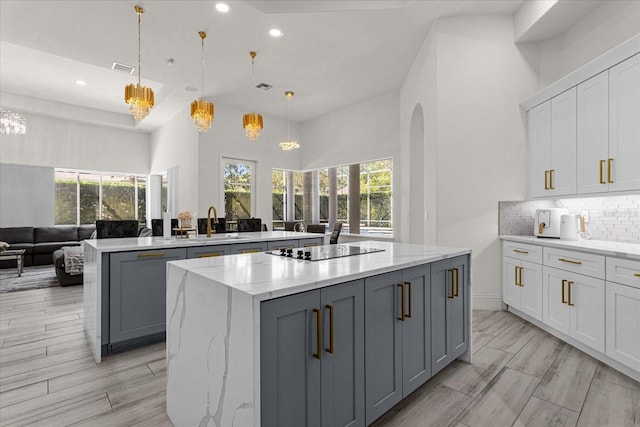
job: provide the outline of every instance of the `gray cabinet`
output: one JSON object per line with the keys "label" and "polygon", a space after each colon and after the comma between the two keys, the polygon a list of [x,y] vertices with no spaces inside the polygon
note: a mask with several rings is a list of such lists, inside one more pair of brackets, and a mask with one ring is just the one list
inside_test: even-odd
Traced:
{"label": "gray cabinet", "polygon": [[283,249],[292,249],[296,247],[298,247],[298,241],[296,240],[283,240],[281,241],[268,241],[267,244],[267,250],[270,251]]}
{"label": "gray cabinet", "polygon": [[318,246],[326,244],[325,243],[324,237],[321,237],[317,238],[312,238],[300,239],[298,242],[298,247],[311,247]]}
{"label": "gray cabinet", "polygon": [[469,259],[466,255],[431,263],[431,326],[432,374],[434,375],[452,361],[467,351],[469,347],[468,313],[469,295],[468,285],[469,281]]}
{"label": "gray cabinet", "polygon": [[360,280],[263,302],[261,306],[261,422],[262,427],[313,426],[364,426],[364,281]]}
{"label": "gray cabinet", "polygon": [[383,274],[366,279],[365,294],[365,326],[366,415],[367,423],[371,423],[431,377],[430,304],[430,265],[422,265],[407,269]]}
{"label": "gray cabinet", "polygon": [[247,254],[252,253],[263,252],[267,251],[267,243],[262,241],[263,242],[255,242],[249,243],[235,244],[231,246],[231,254]]}
{"label": "gray cabinet", "polygon": [[191,247],[187,248],[187,258],[202,258],[222,256],[231,254],[231,245],[216,245],[214,246],[205,246]]}
{"label": "gray cabinet", "polygon": [[109,300],[109,352],[141,344],[141,339],[148,338],[146,342],[164,339],[166,303],[166,261],[186,259],[186,248],[170,249],[114,253],[110,255],[109,272],[110,279]]}

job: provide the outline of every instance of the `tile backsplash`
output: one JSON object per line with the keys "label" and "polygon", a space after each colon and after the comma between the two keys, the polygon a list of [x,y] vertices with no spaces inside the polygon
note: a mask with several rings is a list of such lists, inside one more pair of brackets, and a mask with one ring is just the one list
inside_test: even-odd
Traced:
{"label": "tile backsplash", "polygon": [[499,234],[504,235],[520,235],[533,236],[534,218],[536,209],[555,207],[568,209],[571,214],[579,214],[588,210],[589,221],[586,225],[591,232],[592,239],[628,243],[640,243],[640,195],[625,195],[621,196],[594,197],[567,199],[530,201],[509,201],[499,202]]}

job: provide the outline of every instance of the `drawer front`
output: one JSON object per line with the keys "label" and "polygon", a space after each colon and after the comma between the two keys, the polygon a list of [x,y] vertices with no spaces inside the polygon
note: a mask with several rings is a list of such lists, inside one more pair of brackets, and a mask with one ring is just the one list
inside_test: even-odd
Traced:
{"label": "drawer front", "polygon": [[542,246],[521,243],[508,241],[503,241],[503,256],[514,258],[525,261],[542,264]]}
{"label": "drawer front", "polygon": [[618,283],[638,288],[640,288],[640,261],[631,260],[611,257],[606,257],[606,279],[609,281]]}
{"label": "drawer front", "polygon": [[222,256],[231,254],[231,245],[216,245],[214,246],[205,246],[191,247],[187,248],[187,258],[202,258]]}
{"label": "drawer front", "polygon": [[564,270],[602,279],[605,277],[605,257],[601,255],[597,255],[567,250],[545,247],[543,250],[544,265],[558,268]]}

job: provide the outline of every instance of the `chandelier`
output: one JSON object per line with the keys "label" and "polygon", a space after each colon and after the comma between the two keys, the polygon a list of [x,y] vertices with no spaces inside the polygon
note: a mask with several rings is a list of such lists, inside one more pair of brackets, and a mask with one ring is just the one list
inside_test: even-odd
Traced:
{"label": "chandelier", "polygon": [[26,119],[19,114],[6,110],[0,110],[0,133],[7,135],[20,135],[25,134],[26,130]]}
{"label": "chandelier", "polygon": [[136,5],[135,10],[138,16],[138,84],[130,84],[125,87],[125,102],[130,105],[130,112],[137,121],[144,119],[148,115],[150,110],[154,105],[154,94],[152,89],[141,85],[141,70],[140,72],[141,55],[140,28],[141,16],[144,12],[144,9],[138,5]]}
{"label": "chandelier", "polygon": [[204,40],[206,37],[206,32],[200,30],[199,34],[202,41],[202,55],[201,59],[202,73],[202,90],[200,99],[192,100],[191,107],[191,116],[194,121],[195,125],[199,132],[207,132],[211,125],[212,121],[214,118],[214,106],[211,102],[204,100],[204,76],[205,72],[204,51]]}
{"label": "chandelier", "polygon": [[[248,113],[243,116],[243,126],[246,132],[246,136],[252,141],[255,141],[260,135],[261,131],[263,127],[263,120],[262,116],[258,113],[252,112],[253,113]],[[255,88],[255,84],[254,61],[256,56],[256,52],[252,51],[250,54],[252,66],[252,87]]]}
{"label": "chandelier", "polygon": [[280,142],[279,145],[282,150],[287,151],[299,148],[300,146],[298,142],[294,140],[291,140],[290,135],[291,106],[291,100],[294,95],[294,91],[285,91],[285,95],[288,99],[288,109],[287,132],[287,141]]}

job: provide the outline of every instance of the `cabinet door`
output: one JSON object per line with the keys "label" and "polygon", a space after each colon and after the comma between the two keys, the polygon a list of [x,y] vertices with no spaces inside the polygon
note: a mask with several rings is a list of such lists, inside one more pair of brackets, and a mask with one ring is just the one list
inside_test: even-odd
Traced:
{"label": "cabinet door", "polygon": [[542,265],[520,261],[521,267],[520,281],[521,299],[521,303],[520,308],[522,312],[527,314],[538,320],[542,321],[542,304],[543,300],[542,283]]}
{"label": "cabinet door", "polygon": [[303,248],[309,247],[320,246],[325,244],[325,240],[323,236],[318,238],[314,238],[300,239],[298,242],[298,247],[305,247]]}
{"label": "cabinet door", "polygon": [[288,249],[292,249],[298,246],[298,241],[296,240],[285,240],[281,241],[268,241],[267,244],[267,249],[268,251],[279,250],[283,248]]}
{"label": "cabinet door", "polygon": [[267,251],[267,242],[253,242],[255,243],[250,243],[236,244],[232,245],[231,250],[231,254],[245,254],[263,252]]}
{"label": "cabinet door", "polygon": [[567,281],[566,277],[568,273],[562,270],[544,266],[543,269],[543,316],[542,321],[546,324],[568,335],[570,332],[570,315],[567,304]]}
{"label": "cabinet door", "polygon": [[451,353],[451,338],[447,331],[447,324],[450,310],[449,299],[453,299],[455,294],[455,284],[452,283],[453,277],[449,270],[450,265],[450,260],[443,260],[431,264],[431,339],[432,361],[432,375],[434,375],[446,366],[452,360]]}
{"label": "cabinet door", "polygon": [[469,322],[468,314],[469,294],[467,287],[469,282],[469,264],[467,256],[460,256],[451,260],[451,272],[455,275],[454,280],[455,286],[454,298],[448,300],[449,305],[451,306],[448,314],[447,331],[450,336],[451,347],[451,356],[454,360],[467,351],[469,347],[469,331],[467,326]]}
{"label": "cabinet door", "polygon": [[403,397],[407,396],[430,378],[431,372],[430,305],[430,269],[428,264],[405,269],[402,273],[402,282],[405,289],[405,300],[406,314],[405,319],[402,323],[402,355]]}
{"label": "cabinet door", "polygon": [[378,418],[402,399],[401,321],[397,319],[401,317],[400,300],[400,287],[402,276],[400,270],[365,279],[365,353],[366,421],[367,425]]}
{"label": "cabinet door", "polygon": [[191,247],[187,248],[187,258],[202,258],[222,256],[231,254],[231,245],[216,245],[214,246],[205,246]]}
{"label": "cabinet door", "polygon": [[551,99],[551,159],[549,175],[549,182],[550,194],[554,196],[576,194],[576,89],[573,88]]}
{"label": "cabinet door", "polygon": [[550,169],[551,161],[551,101],[547,101],[527,111],[527,116],[529,155],[530,162],[529,175],[530,197],[544,197],[548,195],[548,170]]}
{"label": "cabinet door", "polygon": [[604,71],[577,86],[577,193],[595,193],[608,191],[606,167],[607,167],[609,130],[609,96],[608,71]]}
{"label": "cabinet door", "polygon": [[569,292],[567,296],[568,306],[571,312],[570,335],[575,339],[603,353],[605,352],[605,338],[604,334],[605,328],[605,293],[604,280],[576,274],[567,275]]}
{"label": "cabinet door", "polygon": [[323,310],[323,349],[321,361],[321,379],[322,425],[326,427],[365,426],[364,356],[364,279],[321,289],[321,306]]}
{"label": "cabinet door", "polygon": [[622,285],[606,281],[606,355],[635,370],[640,370],[640,288]]}
{"label": "cabinet door", "polygon": [[508,305],[516,309],[521,310],[521,295],[522,291],[519,284],[520,280],[520,267],[521,261],[508,257],[503,257],[503,271],[502,276],[503,302]]}
{"label": "cabinet door", "polygon": [[611,167],[609,185],[609,191],[640,190],[640,59],[640,53],[632,57],[614,67],[609,70],[609,156],[607,160]]}
{"label": "cabinet door", "polygon": [[186,249],[165,249],[156,251],[143,251],[114,253],[110,255],[109,338],[111,344],[123,341],[166,332],[166,261],[186,259]]}
{"label": "cabinet door", "polygon": [[321,360],[314,357],[314,353],[321,354],[323,348],[317,348],[317,313],[312,310],[320,307],[320,291],[310,291],[261,303],[261,348],[260,352],[261,364],[261,426],[266,427],[279,427],[320,426],[320,384]]}

